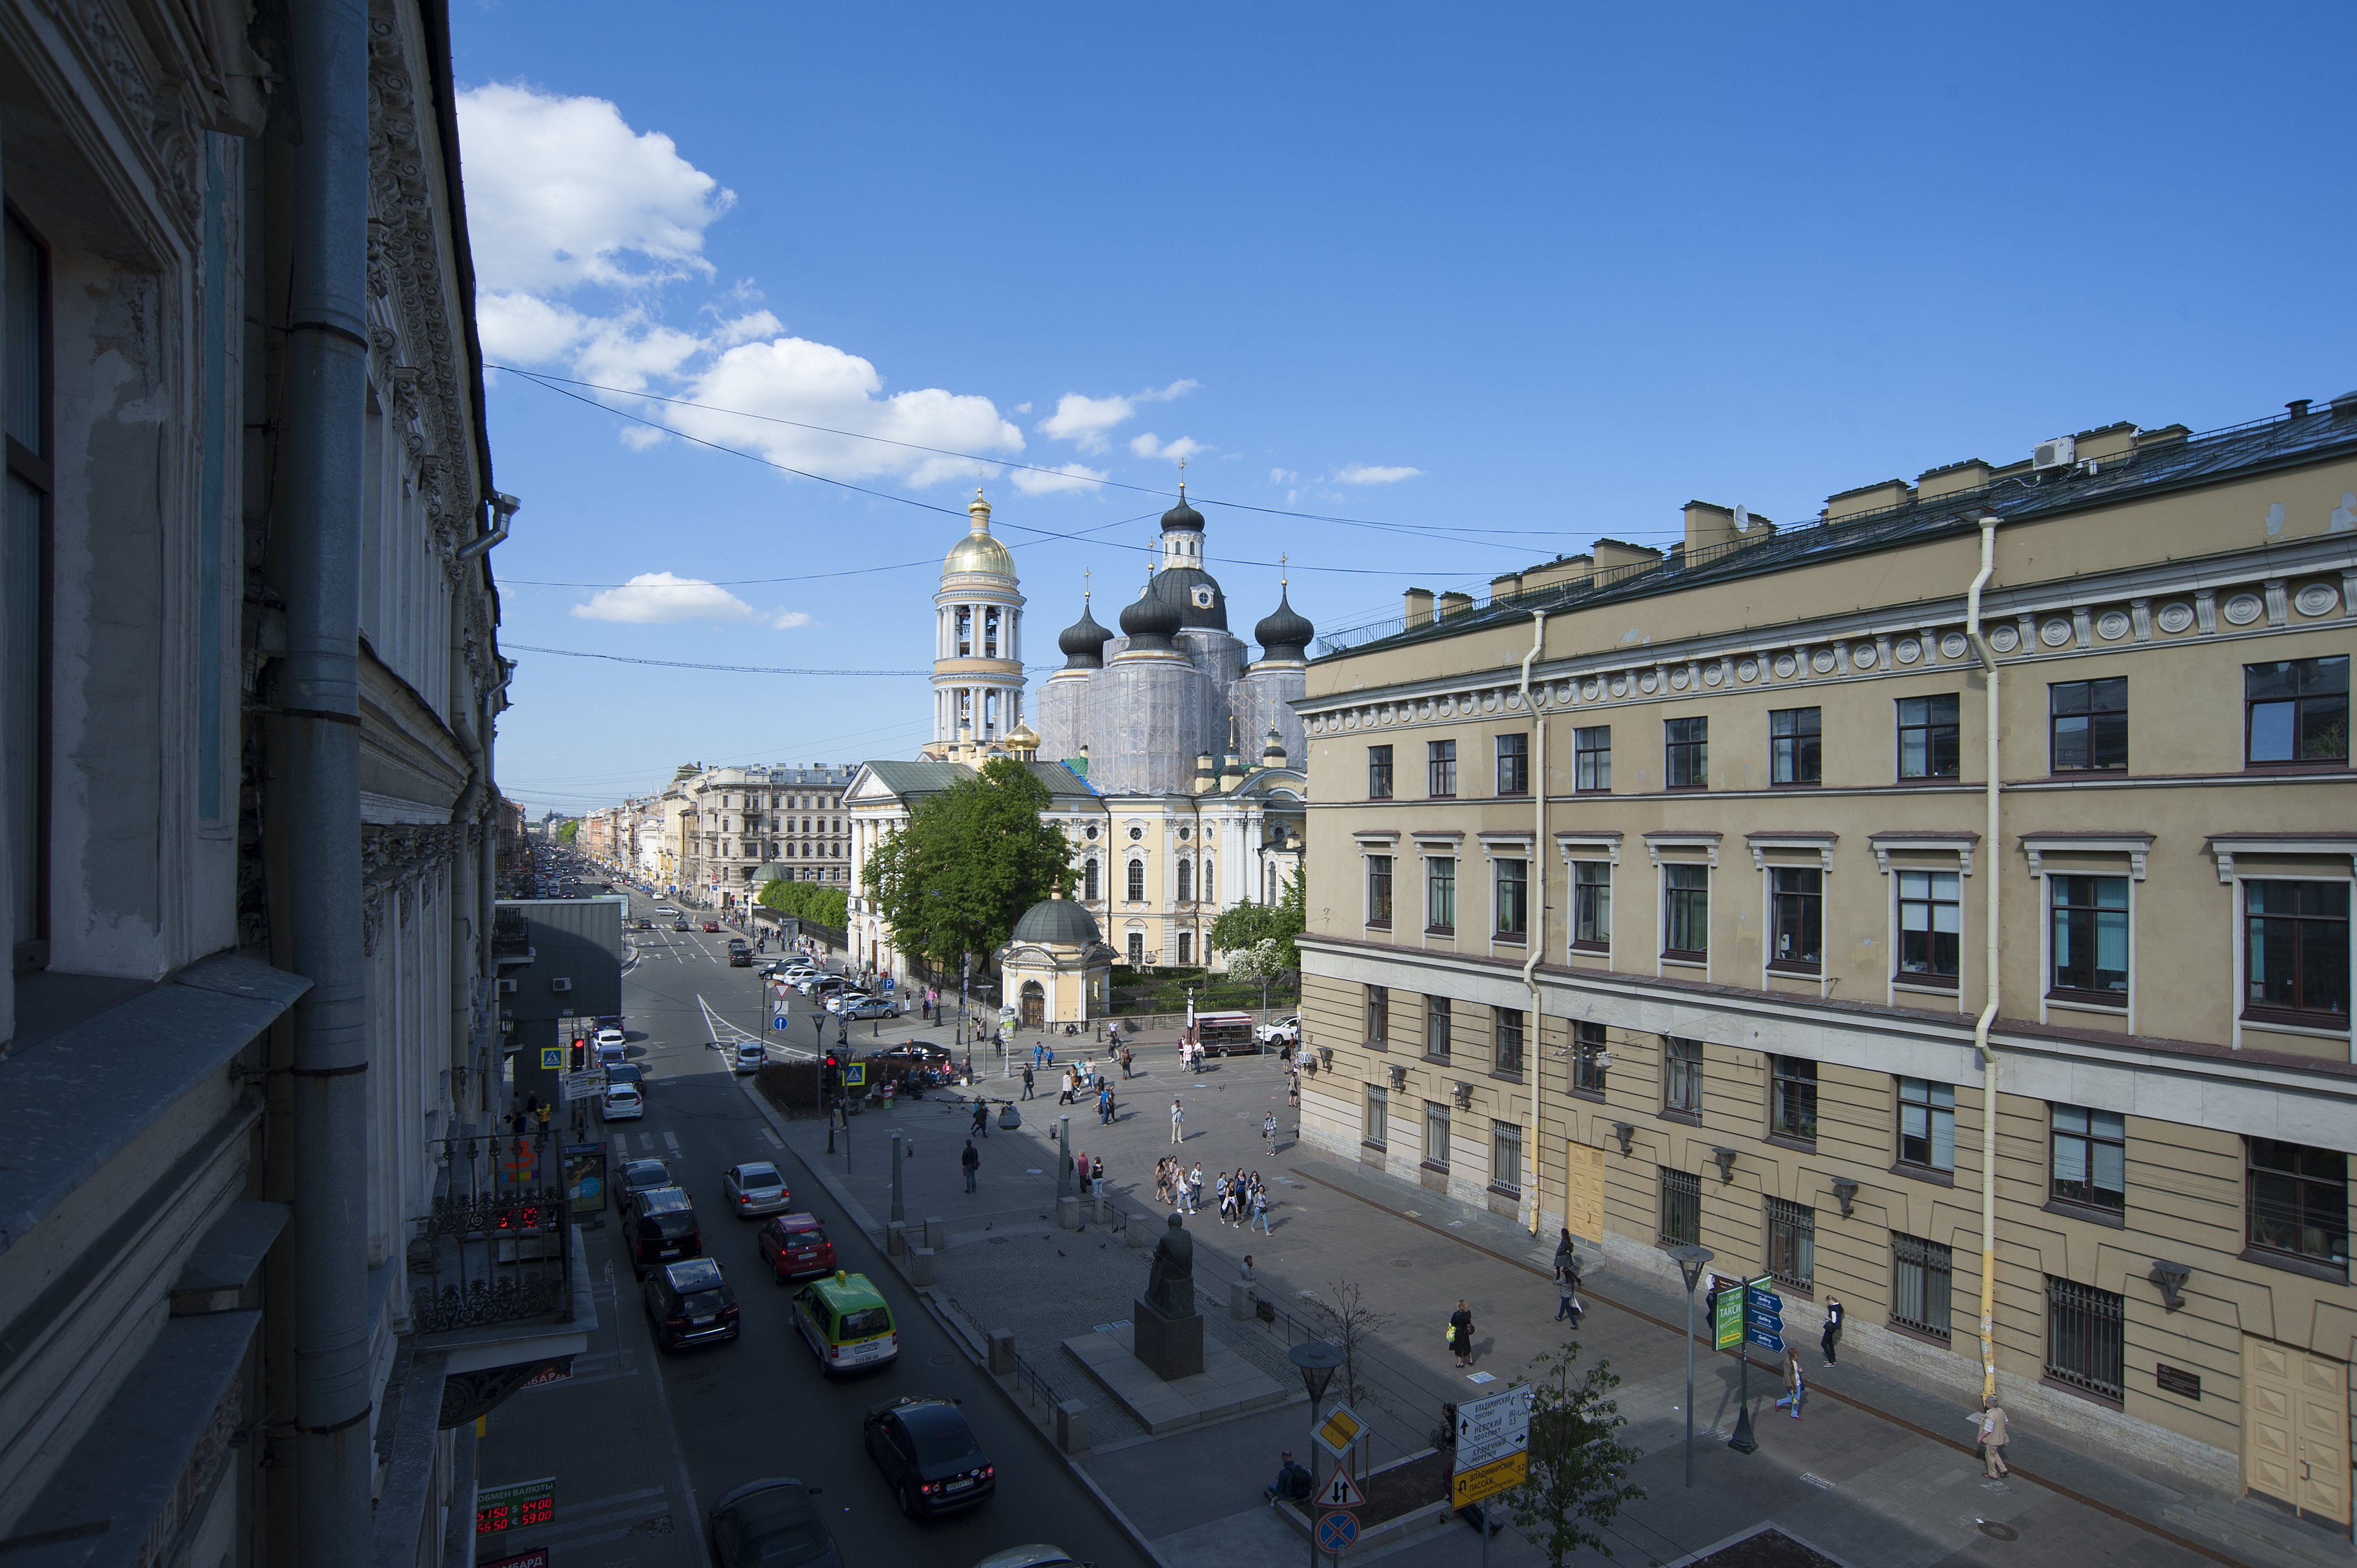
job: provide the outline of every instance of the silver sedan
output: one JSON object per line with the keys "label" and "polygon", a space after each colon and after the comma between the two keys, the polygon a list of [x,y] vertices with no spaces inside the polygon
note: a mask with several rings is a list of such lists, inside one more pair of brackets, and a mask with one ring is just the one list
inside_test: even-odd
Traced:
{"label": "silver sedan", "polygon": [[724,1191],[731,1212],[740,1217],[754,1217],[784,1212],[791,1207],[787,1185],[774,1165],[765,1162],[751,1162],[730,1166],[724,1176]]}

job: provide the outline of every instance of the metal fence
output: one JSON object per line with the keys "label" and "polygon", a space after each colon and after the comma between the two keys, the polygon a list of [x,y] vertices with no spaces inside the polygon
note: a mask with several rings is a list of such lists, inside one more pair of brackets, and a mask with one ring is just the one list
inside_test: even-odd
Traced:
{"label": "metal fence", "polygon": [[414,1330],[426,1333],[571,1315],[571,1231],[559,1141],[553,1130],[430,1141],[427,1148],[442,1168],[430,1212],[412,1220],[405,1256]]}

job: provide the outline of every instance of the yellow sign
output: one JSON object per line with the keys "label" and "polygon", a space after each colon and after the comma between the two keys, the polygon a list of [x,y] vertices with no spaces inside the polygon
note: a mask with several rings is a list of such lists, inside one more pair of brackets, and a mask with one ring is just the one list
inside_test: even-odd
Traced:
{"label": "yellow sign", "polygon": [[1528,1457],[1527,1453],[1515,1453],[1472,1469],[1456,1473],[1452,1479],[1451,1499],[1453,1507],[1461,1508],[1523,1484],[1527,1477]]}
{"label": "yellow sign", "polygon": [[1323,1444],[1339,1455],[1349,1446],[1364,1429],[1363,1423],[1348,1406],[1337,1405],[1314,1434]]}
{"label": "yellow sign", "polygon": [[563,1071],[565,1065],[565,1049],[561,1047],[543,1047],[541,1050],[541,1066],[544,1070]]}

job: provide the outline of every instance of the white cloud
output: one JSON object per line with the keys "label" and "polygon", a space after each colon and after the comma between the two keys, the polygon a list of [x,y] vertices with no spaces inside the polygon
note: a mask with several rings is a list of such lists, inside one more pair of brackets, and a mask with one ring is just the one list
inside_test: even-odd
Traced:
{"label": "white cloud", "polygon": [[668,433],[649,425],[632,424],[623,426],[618,434],[622,444],[635,451],[643,451],[661,444],[668,439]]}
{"label": "white cloud", "polygon": [[681,277],[711,275],[711,264],[702,254],[705,231],[734,204],[734,195],[679,155],[671,138],[658,132],[635,133],[608,100],[549,94],[522,85],[492,83],[457,94],[471,247],[479,277],[486,291],[561,291],[585,284],[634,287]]}
{"label": "white cloud", "polygon": [[1021,415],[1029,415],[1033,410],[1032,402],[1027,401],[1013,406],[1011,413]]}
{"label": "white cloud", "polygon": [[1268,482],[1273,485],[1289,485],[1297,483],[1298,472],[1273,467],[1269,473]]}
{"label": "white cloud", "polygon": [[1137,394],[1135,402],[1168,402],[1175,400],[1199,389],[1201,383],[1194,379],[1181,379],[1158,391],[1148,391]]}
{"label": "white cloud", "polygon": [[556,359],[576,346],[591,330],[590,323],[577,312],[523,292],[479,293],[477,303],[478,328],[486,357],[493,360],[511,360],[531,363]]}
{"label": "white cloud", "polygon": [[1038,426],[1040,433],[1053,438],[1071,441],[1084,452],[1100,452],[1106,449],[1106,433],[1133,416],[1135,408],[1133,399],[1118,396],[1098,399],[1077,393],[1062,394],[1054,412]]}
{"label": "white cloud", "polygon": [[1423,470],[1412,467],[1397,466],[1373,466],[1351,463],[1338,470],[1333,477],[1337,482],[1359,486],[1390,484],[1422,476]]}
{"label": "white cloud", "polygon": [[1181,437],[1166,444],[1158,442],[1155,435],[1149,432],[1142,434],[1131,440],[1129,446],[1133,453],[1141,457],[1150,459],[1182,460],[1213,449],[1189,437]]}
{"label": "white cloud", "polygon": [[1016,489],[1024,495],[1040,495],[1090,489],[1108,477],[1107,471],[1091,469],[1076,462],[1060,466],[1052,471],[1019,467],[1012,470],[1011,480]]}
{"label": "white cloud", "polygon": [[780,611],[769,622],[774,628],[782,630],[798,628],[812,624],[813,618],[805,612],[794,611]]}
{"label": "white cloud", "polygon": [[670,624],[699,619],[738,620],[753,615],[752,607],[724,588],[706,580],[678,576],[667,571],[633,575],[624,586],[604,590],[569,611],[577,618],[631,624]]}

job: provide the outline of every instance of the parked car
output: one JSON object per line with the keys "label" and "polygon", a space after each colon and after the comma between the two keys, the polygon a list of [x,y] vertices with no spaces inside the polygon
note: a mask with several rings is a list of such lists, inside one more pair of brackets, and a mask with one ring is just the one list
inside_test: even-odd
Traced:
{"label": "parked car", "polygon": [[641,1297],[659,1347],[666,1351],[678,1350],[690,1345],[736,1339],[740,1334],[740,1309],[717,1262],[701,1257],[657,1268],[644,1280]]}
{"label": "parked car", "polygon": [[756,1480],[732,1489],[713,1504],[707,1518],[707,1539],[716,1568],[843,1568],[843,1559],[813,1499],[820,1491],[789,1477]]}
{"label": "parked car", "polygon": [[1300,1024],[1298,1015],[1294,1014],[1258,1027],[1254,1035],[1263,1047],[1296,1047],[1300,1041]]}
{"label": "parked car", "polygon": [[757,1243],[761,1258],[770,1268],[778,1283],[833,1273],[835,1267],[835,1251],[819,1219],[808,1213],[782,1213],[769,1220],[758,1232]]}
{"label": "parked car", "polygon": [[707,919],[702,922],[702,929],[707,933],[717,934],[722,929],[718,920]]}
{"label": "parked car", "polygon": [[818,973],[807,977],[795,987],[803,994],[816,996],[838,990],[849,989],[849,983],[843,976],[830,973]]}
{"label": "parked car", "polygon": [[845,1003],[839,1010],[846,1019],[883,1018],[899,1016],[899,1005],[889,996],[862,996],[853,999],[847,996]]}
{"label": "parked car", "polygon": [[835,990],[824,993],[823,1007],[829,1014],[841,1014],[853,1005],[864,1004],[871,999],[866,993],[851,990]]}
{"label": "parked car", "polygon": [[784,1179],[773,1164],[762,1160],[732,1165],[724,1174],[724,1195],[738,1217],[755,1217],[783,1212],[791,1207],[791,1197]]}
{"label": "parked car", "polygon": [[643,1118],[643,1096],[638,1086],[633,1084],[608,1084],[602,1096],[600,1103],[601,1120],[608,1122]]}
{"label": "parked car", "polygon": [[627,1226],[635,1199],[646,1192],[674,1185],[666,1164],[655,1158],[626,1161],[620,1172],[619,1209]]}
{"label": "parked car", "polygon": [[1093,1568],[1090,1564],[1074,1558],[1060,1547],[1045,1543],[1033,1543],[1001,1550],[979,1561],[974,1568]]}
{"label": "parked car", "polygon": [[904,1516],[920,1519],[980,1505],[995,1493],[995,1466],[978,1443],[954,1400],[905,1395],[869,1409],[862,1432],[867,1453],[895,1493]]}
{"label": "parked car", "polygon": [[757,1073],[767,1061],[767,1048],[759,1042],[745,1041],[737,1043],[733,1050],[733,1069],[737,1076],[748,1076]]}
{"label": "parked car", "polygon": [[640,1064],[619,1062],[605,1066],[604,1070],[608,1085],[627,1084],[639,1089],[643,1096],[646,1087],[645,1069]]}
{"label": "parked car", "polygon": [[680,1259],[702,1256],[700,1229],[687,1194],[676,1186],[656,1188],[638,1194],[631,1204],[631,1216],[628,1232],[633,1273],[642,1277],[650,1270]]}

